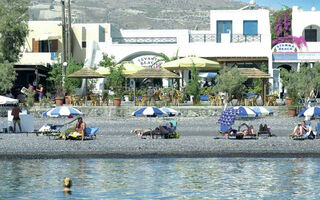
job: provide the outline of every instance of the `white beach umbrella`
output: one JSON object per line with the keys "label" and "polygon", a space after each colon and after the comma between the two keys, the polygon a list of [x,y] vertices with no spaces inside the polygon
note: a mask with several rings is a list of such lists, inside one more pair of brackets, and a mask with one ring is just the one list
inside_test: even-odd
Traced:
{"label": "white beach umbrella", "polygon": [[19,103],[19,100],[11,98],[4,96],[0,96],[0,105],[15,104]]}

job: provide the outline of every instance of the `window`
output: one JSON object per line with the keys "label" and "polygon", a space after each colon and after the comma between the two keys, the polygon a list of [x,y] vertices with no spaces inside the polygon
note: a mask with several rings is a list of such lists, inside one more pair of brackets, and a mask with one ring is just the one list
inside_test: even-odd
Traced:
{"label": "window", "polygon": [[315,29],[305,29],[305,40],[308,42],[316,42],[317,40],[317,30]]}
{"label": "window", "polygon": [[230,33],[230,42],[232,38],[232,21],[217,21],[217,42],[220,43],[221,41],[221,34],[226,33]]}
{"label": "window", "polygon": [[251,21],[244,21],[243,24],[243,34],[246,35],[258,35],[258,21],[254,20],[249,20]]}
{"label": "window", "polygon": [[86,48],[86,41],[82,41],[82,48]]}

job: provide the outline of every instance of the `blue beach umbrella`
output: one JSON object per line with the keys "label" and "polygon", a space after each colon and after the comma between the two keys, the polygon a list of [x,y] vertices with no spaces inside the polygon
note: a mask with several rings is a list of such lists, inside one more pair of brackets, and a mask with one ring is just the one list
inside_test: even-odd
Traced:
{"label": "blue beach umbrella", "polygon": [[257,113],[248,107],[244,106],[237,106],[232,108],[235,108],[233,109],[239,110],[239,114],[237,114],[237,116],[242,117],[256,117],[257,115]]}
{"label": "blue beach umbrella", "polygon": [[153,106],[151,107],[143,107],[132,113],[133,116],[143,116],[152,117],[163,116],[167,116],[169,115],[158,108]]}
{"label": "blue beach umbrella", "polygon": [[166,107],[162,107],[161,109],[160,107],[160,110],[167,114],[169,116],[177,116],[181,115],[181,112],[178,111],[174,109]]}
{"label": "blue beach umbrella", "polygon": [[316,106],[314,107],[309,107],[302,110],[298,115],[298,117],[306,116],[309,117],[320,117],[320,107]]}
{"label": "blue beach umbrella", "polygon": [[44,117],[64,117],[75,116],[82,115],[82,111],[81,113],[79,110],[69,106],[61,106],[53,108],[52,108],[45,112],[43,114]]}
{"label": "blue beach umbrella", "polygon": [[272,115],[273,113],[274,112],[270,109],[262,106],[256,106],[254,107],[250,107],[250,109],[251,109],[255,112],[256,112],[258,116],[267,115]]}

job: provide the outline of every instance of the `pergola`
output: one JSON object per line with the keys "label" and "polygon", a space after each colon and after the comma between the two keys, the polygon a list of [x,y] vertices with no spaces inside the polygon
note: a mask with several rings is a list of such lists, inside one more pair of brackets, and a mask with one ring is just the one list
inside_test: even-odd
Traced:
{"label": "pergola", "polygon": [[127,78],[132,78],[134,81],[134,100],[136,104],[136,79],[150,78],[154,79],[155,78],[167,78],[178,79],[181,77],[174,73],[167,70],[163,68],[155,69],[152,68],[148,69],[144,69],[137,72],[133,74],[127,76]]}
{"label": "pergola", "polygon": [[263,105],[265,105],[266,99],[266,81],[271,78],[273,78],[273,77],[266,73],[258,69],[254,68],[238,68],[240,75],[247,76],[248,78],[255,79],[261,79],[262,81],[262,97]]}

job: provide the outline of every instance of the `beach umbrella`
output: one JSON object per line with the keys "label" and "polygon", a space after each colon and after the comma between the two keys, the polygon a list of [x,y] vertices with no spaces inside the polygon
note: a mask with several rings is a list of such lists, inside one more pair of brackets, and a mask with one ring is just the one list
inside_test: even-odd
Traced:
{"label": "beach umbrella", "polygon": [[256,106],[254,107],[250,107],[250,109],[251,109],[255,112],[256,112],[258,116],[266,115],[270,115],[274,113],[273,112],[271,109],[261,106]]}
{"label": "beach umbrella", "polygon": [[167,116],[169,115],[158,108],[153,106],[149,106],[147,107],[143,107],[132,113],[133,116],[139,116],[154,117],[163,116]]}
{"label": "beach umbrella", "polygon": [[302,110],[298,115],[298,117],[306,116],[307,117],[320,117],[320,107],[316,106],[314,107],[308,107]]}
{"label": "beach umbrella", "polygon": [[177,116],[181,115],[181,112],[178,111],[174,109],[166,107],[163,107],[159,109],[165,113],[167,113],[168,116]]}
{"label": "beach umbrella", "polygon": [[60,106],[58,107],[52,108],[45,112],[43,114],[44,117],[66,117],[82,115],[82,111],[81,113],[79,110],[69,106]]}
{"label": "beach umbrella", "polygon": [[[145,69],[144,67],[137,65],[134,64],[130,62],[126,61],[122,62],[121,63],[116,65],[116,67],[120,67],[122,64],[124,68],[123,73],[124,75],[128,75],[133,74],[141,70]],[[102,75],[108,75],[110,74],[110,70],[109,68],[101,67],[96,70],[96,72],[97,72]]]}
{"label": "beach umbrella", "polygon": [[217,71],[221,69],[223,69],[222,68],[218,62],[202,58],[193,56],[189,56],[184,58],[179,59],[169,62],[162,64],[161,66],[169,70],[189,70],[193,68],[193,66],[199,70],[212,71]]}
{"label": "beach umbrella", "polygon": [[219,120],[218,118],[218,124],[222,125],[229,126],[233,125],[236,117],[239,113],[239,110],[232,108],[234,107],[230,107],[226,109],[221,113]]}
{"label": "beach umbrella", "polygon": [[257,115],[257,113],[248,107],[244,106],[235,106],[237,107],[232,107],[235,109],[239,111],[239,114],[238,112],[237,116],[242,117],[256,117]]}

